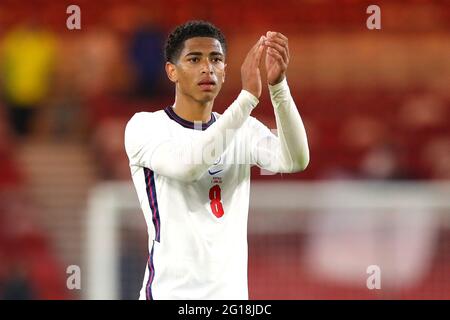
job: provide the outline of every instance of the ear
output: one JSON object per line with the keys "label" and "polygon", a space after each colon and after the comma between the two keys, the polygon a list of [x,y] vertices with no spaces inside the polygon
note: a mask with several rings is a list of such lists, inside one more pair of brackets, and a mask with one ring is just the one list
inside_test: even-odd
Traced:
{"label": "ear", "polygon": [[166,62],[165,67],[166,73],[170,81],[174,82],[175,84],[178,80],[176,66],[170,62]]}

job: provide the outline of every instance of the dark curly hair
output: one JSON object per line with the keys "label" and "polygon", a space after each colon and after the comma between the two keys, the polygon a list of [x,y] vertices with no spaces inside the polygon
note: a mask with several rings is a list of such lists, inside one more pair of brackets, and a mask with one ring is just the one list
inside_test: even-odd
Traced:
{"label": "dark curly hair", "polygon": [[209,37],[217,39],[221,44],[224,54],[226,53],[226,41],[224,36],[220,29],[219,29],[212,24],[208,22],[200,20],[192,20],[180,25],[173,30],[169,35],[166,42],[165,47],[165,58],[167,62],[175,63],[178,59],[184,45],[184,42],[189,39],[195,37]]}

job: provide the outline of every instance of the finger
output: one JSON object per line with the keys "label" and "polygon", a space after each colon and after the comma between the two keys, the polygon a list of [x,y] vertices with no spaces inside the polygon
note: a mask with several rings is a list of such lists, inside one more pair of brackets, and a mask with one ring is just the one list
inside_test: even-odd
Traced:
{"label": "finger", "polygon": [[266,46],[275,50],[282,56],[285,63],[288,63],[289,57],[286,48],[274,42],[270,41],[266,41],[265,47]]}
{"label": "finger", "polygon": [[289,48],[287,38],[286,39],[286,40],[281,37],[277,36],[272,36],[266,40],[268,41],[272,41],[281,45],[286,48],[287,56],[289,59]]}
{"label": "finger", "polygon": [[267,42],[268,41],[276,43],[282,46],[287,48],[288,47],[288,43],[284,39],[277,37],[272,37],[268,38],[265,42]]}
{"label": "finger", "polygon": [[258,50],[259,46],[263,44],[266,38],[265,36],[261,36],[259,39],[251,49],[249,53],[253,54]]}
{"label": "finger", "polygon": [[264,46],[262,41],[256,53],[255,60],[256,66],[259,66],[262,56],[263,52],[265,47]]}
{"label": "finger", "polygon": [[260,38],[249,51],[245,60],[247,61],[247,63],[253,64],[256,59],[257,54],[258,50],[262,45],[266,37],[262,36]]}
{"label": "finger", "polygon": [[267,53],[267,54],[271,56],[279,62],[283,67],[284,68],[286,68],[286,64],[283,58],[279,52],[272,48],[268,48]]}
{"label": "finger", "polygon": [[281,33],[277,32],[276,35],[276,37],[278,37],[282,39],[287,42],[288,42],[288,38],[284,35]]}
{"label": "finger", "polygon": [[274,41],[269,40],[267,41],[266,41],[264,45],[270,47],[271,47],[281,52],[286,51],[286,47],[285,46]]}
{"label": "finger", "polygon": [[266,35],[269,39],[270,37],[279,38],[287,42],[288,42],[288,38],[286,36],[279,32],[268,31]]}
{"label": "finger", "polygon": [[272,41],[277,43],[281,45],[287,44],[285,43],[287,42],[283,39],[279,37],[275,37],[271,36],[273,37],[269,37],[268,36],[267,41]]}

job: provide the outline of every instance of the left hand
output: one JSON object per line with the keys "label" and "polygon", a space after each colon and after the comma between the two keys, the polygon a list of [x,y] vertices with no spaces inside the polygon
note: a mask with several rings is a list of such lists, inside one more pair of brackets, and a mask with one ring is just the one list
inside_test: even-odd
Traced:
{"label": "left hand", "polygon": [[266,54],[265,63],[268,83],[271,85],[274,85],[281,82],[285,77],[286,72],[290,57],[289,53],[288,42],[288,38],[279,32],[275,32],[267,31],[265,45],[267,47]]}

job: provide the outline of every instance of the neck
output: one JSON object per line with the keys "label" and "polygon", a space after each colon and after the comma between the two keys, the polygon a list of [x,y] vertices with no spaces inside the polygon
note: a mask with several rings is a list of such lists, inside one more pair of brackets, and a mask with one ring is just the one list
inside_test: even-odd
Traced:
{"label": "neck", "polygon": [[186,120],[193,122],[200,121],[204,123],[208,122],[211,118],[211,114],[214,100],[208,101],[204,103],[195,100],[189,97],[182,95],[177,92],[173,109],[176,114],[180,117]]}

